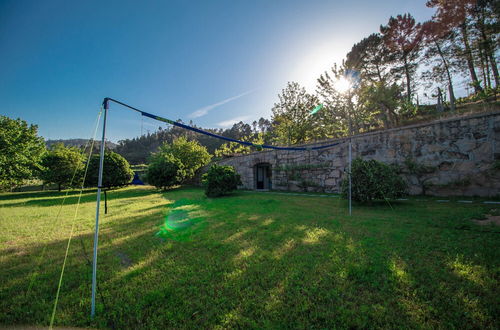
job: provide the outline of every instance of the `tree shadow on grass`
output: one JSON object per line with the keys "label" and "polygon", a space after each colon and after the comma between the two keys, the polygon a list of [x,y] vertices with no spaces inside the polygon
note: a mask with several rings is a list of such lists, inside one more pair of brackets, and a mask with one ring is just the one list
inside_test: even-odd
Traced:
{"label": "tree shadow on grass", "polygon": [[[48,324],[66,246],[68,239],[59,239],[46,244],[35,245],[22,250],[12,251],[7,255],[3,256],[0,274],[2,281],[2,291],[0,295],[0,309],[7,312],[0,315],[0,324]],[[126,216],[114,222],[101,225],[99,254],[98,259],[100,288],[105,287],[107,275],[115,273],[121,266],[120,253],[125,253],[131,260],[140,259],[141,255],[140,251],[146,255],[152,248],[160,243],[154,236],[155,231],[161,220],[163,213],[162,209],[145,216]],[[59,305],[58,323],[67,325],[84,326],[89,324],[88,313],[91,272],[91,265],[93,237],[92,233],[73,237],[71,248],[66,267]],[[34,285],[27,295],[31,281]],[[71,310],[70,315],[66,315],[66,310]],[[44,254],[43,261],[38,259]],[[126,227],[128,231],[122,230]]]}
{"label": "tree shadow on grass", "polygon": [[[61,205],[65,198],[64,205],[72,205],[78,203],[79,191],[70,191],[66,197],[66,192],[61,192],[18,193],[27,196],[15,198],[9,198],[8,194],[6,198],[2,198],[6,196],[0,196],[0,202],[3,207],[15,207],[38,206],[42,206],[47,207]],[[126,199],[136,197],[146,196],[150,194],[150,190],[139,188],[131,188],[123,190],[124,189],[110,190],[107,191],[108,201],[120,199]],[[97,189],[85,189],[82,194],[80,203],[84,203],[96,200]],[[1,202],[4,200],[16,200],[19,199],[26,199],[26,201],[20,202]],[[101,200],[104,200],[104,191],[101,195]]]}
{"label": "tree shadow on grass", "polygon": [[[16,192],[0,193],[0,201],[8,200],[27,199],[31,199],[43,197],[47,198],[50,197],[59,197],[62,195],[66,194],[66,191],[59,192],[50,190],[52,191],[23,192]],[[76,195],[80,192],[76,190],[73,190],[68,193],[69,196]]]}
{"label": "tree shadow on grass", "polygon": [[[92,246],[92,233],[87,233],[74,238],[61,293],[56,323],[62,325],[129,328],[145,327],[149,328],[238,327],[266,328],[289,327],[317,328],[350,327],[459,327],[466,323],[486,327],[498,321],[494,307],[485,308],[482,315],[464,314],[475,309],[468,308],[463,298],[472,295],[479,297],[478,308],[494,301],[493,294],[498,291],[493,280],[480,285],[459,274],[448,265],[458,254],[470,263],[488,267],[491,272],[498,266],[495,237],[480,241],[484,237],[476,234],[422,227],[410,229],[395,218],[393,223],[379,222],[367,226],[366,218],[347,217],[344,213],[324,213],[313,215],[328,205],[318,201],[311,216],[307,211],[302,218],[296,216],[304,207],[301,201],[282,197],[248,199],[244,196],[213,200],[201,198],[199,192],[179,191],[167,196],[174,201],[168,208],[174,210],[202,209],[205,213],[205,228],[192,234],[189,240],[158,239],[155,234],[164,222],[165,210],[152,208],[147,215],[124,215],[102,226],[98,265],[99,292],[97,317],[93,323],[89,321],[91,271],[88,261]],[[1,310],[10,312],[0,317],[0,323],[48,324],[66,240],[57,240],[48,245],[49,254],[42,267],[33,292],[24,298],[22,286],[28,281],[32,258],[41,252],[42,244],[26,248],[24,257],[14,256],[2,259],[0,278],[5,279],[0,299]],[[129,262],[121,262],[125,255]]]}

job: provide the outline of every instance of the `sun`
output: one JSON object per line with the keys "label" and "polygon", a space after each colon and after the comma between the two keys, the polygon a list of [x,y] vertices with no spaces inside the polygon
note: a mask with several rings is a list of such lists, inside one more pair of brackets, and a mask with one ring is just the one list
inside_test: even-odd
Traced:
{"label": "sun", "polygon": [[340,93],[345,93],[351,88],[351,84],[350,80],[342,76],[336,82],[335,80],[334,86],[335,90]]}

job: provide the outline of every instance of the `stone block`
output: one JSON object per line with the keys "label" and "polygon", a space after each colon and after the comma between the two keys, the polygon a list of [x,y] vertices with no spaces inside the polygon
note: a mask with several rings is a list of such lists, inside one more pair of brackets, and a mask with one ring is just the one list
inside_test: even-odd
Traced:
{"label": "stone block", "polygon": [[442,153],[443,159],[457,160],[455,159],[465,160],[469,159],[469,155],[464,153],[459,152],[457,151],[447,150]]}
{"label": "stone block", "polygon": [[424,154],[433,153],[439,153],[445,150],[447,150],[448,146],[439,144],[429,144],[431,145],[426,145],[421,148],[421,152]]}
{"label": "stone block", "polygon": [[411,195],[421,195],[423,191],[422,187],[418,185],[409,185],[408,189],[408,193]]}
{"label": "stone block", "polygon": [[330,173],[330,177],[338,179],[338,177],[339,179],[341,174],[339,173],[342,171],[338,170],[335,170]]}
{"label": "stone block", "polygon": [[461,173],[462,174],[469,174],[473,172],[477,169],[476,162],[472,161],[464,161],[462,162],[457,162],[455,165],[454,170]]}
{"label": "stone block", "polygon": [[327,186],[335,186],[336,182],[336,180],[334,179],[328,179],[324,181],[324,185]]}
{"label": "stone block", "polygon": [[460,139],[454,143],[457,147],[460,152],[463,153],[468,153],[474,149],[475,147],[476,149],[476,142],[475,140],[467,139]]}
{"label": "stone block", "polygon": [[485,142],[481,144],[473,151],[474,159],[476,161],[492,161],[494,157],[493,152],[492,143],[490,142]]}

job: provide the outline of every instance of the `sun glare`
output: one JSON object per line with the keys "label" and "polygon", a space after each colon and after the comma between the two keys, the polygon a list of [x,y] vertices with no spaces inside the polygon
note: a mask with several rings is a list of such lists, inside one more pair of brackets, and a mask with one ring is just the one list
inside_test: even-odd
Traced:
{"label": "sun glare", "polygon": [[351,87],[351,83],[348,79],[344,77],[340,77],[335,83],[334,86],[335,90],[339,92],[339,93],[343,93],[347,92],[350,88]]}

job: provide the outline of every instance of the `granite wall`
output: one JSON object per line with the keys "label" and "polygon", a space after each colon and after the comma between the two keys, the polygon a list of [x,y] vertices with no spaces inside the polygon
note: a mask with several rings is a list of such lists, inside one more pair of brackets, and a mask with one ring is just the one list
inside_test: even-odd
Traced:
{"label": "granite wall", "polygon": [[[381,131],[352,136],[352,148],[353,158],[374,159],[386,163],[399,165],[403,175],[409,184],[410,194],[425,194],[441,196],[453,195],[476,196],[495,196],[500,194],[500,111],[492,112]],[[272,189],[281,190],[338,192],[348,164],[348,139],[338,139],[339,145],[318,151],[265,151],[221,160],[218,164],[233,165],[242,176],[243,188],[255,190],[255,165],[265,163],[270,164]],[[322,144],[332,144],[331,140]]]}

